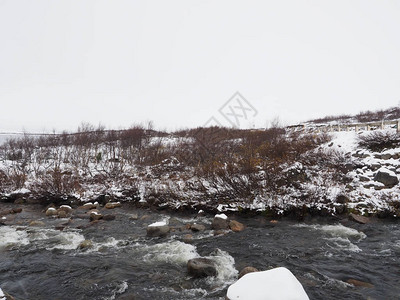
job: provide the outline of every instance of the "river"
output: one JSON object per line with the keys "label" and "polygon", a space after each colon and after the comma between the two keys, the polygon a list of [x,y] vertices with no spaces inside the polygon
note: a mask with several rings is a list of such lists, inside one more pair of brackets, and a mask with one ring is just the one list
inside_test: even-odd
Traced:
{"label": "river", "polygon": [[[104,221],[88,226],[90,220],[75,218],[71,220],[45,217],[42,209],[32,205],[25,205],[22,213],[13,215],[0,229],[0,288],[19,299],[224,299],[228,286],[237,279],[238,270],[246,266],[251,266],[264,270],[280,266],[287,267],[300,281],[311,299],[400,299],[400,226],[395,221],[378,221],[363,225],[346,220],[310,219],[302,223],[289,220],[280,220],[275,224],[261,216],[234,218],[246,225],[245,231],[215,236],[210,228],[212,216],[203,216],[170,214],[125,206],[111,211],[117,218],[111,221]],[[192,279],[186,272],[186,260],[199,256],[211,257],[217,262],[218,277]],[[146,238],[146,225],[161,220],[167,220],[176,229],[166,238]],[[203,232],[193,232],[184,229],[186,224],[196,223],[207,225]],[[371,287],[355,287],[347,282],[350,278],[369,283]],[[92,248],[78,249],[83,240],[92,240]],[[29,226],[32,220],[40,220],[39,226]]]}

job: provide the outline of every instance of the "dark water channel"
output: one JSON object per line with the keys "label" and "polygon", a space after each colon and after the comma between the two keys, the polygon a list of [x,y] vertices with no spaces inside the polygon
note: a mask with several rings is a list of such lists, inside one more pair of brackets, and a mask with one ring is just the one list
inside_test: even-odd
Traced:
{"label": "dark water channel", "polygon": [[[76,218],[71,220],[46,217],[41,209],[33,206],[26,206],[21,213],[8,218],[6,225],[0,226],[0,287],[18,299],[224,299],[227,287],[237,279],[237,271],[246,266],[253,266],[261,270],[282,266],[289,268],[303,285],[310,299],[400,299],[400,227],[398,223],[386,221],[363,225],[347,221],[311,220],[305,223],[282,220],[274,225],[262,217],[235,218],[246,225],[246,229],[238,233],[231,232],[215,237],[210,229],[212,216],[204,217],[171,215],[125,207],[107,211],[115,215],[116,219],[112,221],[102,221],[87,227],[89,220]],[[211,257],[218,263],[218,277],[202,279],[192,279],[186,272],[186,261],[197,256]],[[146,225],[165,219],[176,229],[166,238],[146,238]],[[206,230],[202,232],[192,232],[184,229],[186,225],[194,222],[206,225]],[[355,287],[347,282],[350,278],[369,283],[371,287]],[[91,249],[79,249],[79,244],[84,240],[92,240]],[[33,219],[44,222],[38,226],[28,225]],[[66,227],[60,231],[61,224]]]}

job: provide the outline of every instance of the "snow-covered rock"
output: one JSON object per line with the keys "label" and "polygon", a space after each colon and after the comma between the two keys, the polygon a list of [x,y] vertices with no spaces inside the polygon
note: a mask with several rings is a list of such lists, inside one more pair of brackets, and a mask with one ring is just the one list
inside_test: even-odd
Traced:
{"label": "snow-covered rock", "polygon": [[53,216],[58,214],[56,209],[52,207],[49,207],[46,211],[46,216]]}
{"label": "snow-covered rock", "polygon": [[245,275],[229,287],[227,293],[227,298],[230,300],[235,300],[237,299],[244,300],[310,300],[301,284],[293,274],[287,269],[283,267],[279,267],[268,271],[256,272],[249,273]]}
{"label": "snow-covered rock", "polygon": [[212,229],[216,230],[220,230],[222,229],[224,230],[229,228],[229,224],[228,217],[224,214],[216,214],[212,222]]}
{"label": "snow-covered rock", "polygon": [[170,230],[170,227],[168,226],[166,221],[159,221],[161,222],[156,222],[149,225],[148,224],[147,231],[147,236],[154,237],[163,237],[167,236]]}
{"label": "snow-covered rock", "polygon": [[6,300],[5,294],[3,292],[1,288],[0,289],[0,300]]}
{"label": "snow-covered rock", "polygon": [[108,202],[107,204],[106,202],[105,208],[109,209],[113,209],[117,207],[121,207],[121,203],[119,202]]}
{"label": "snow-covered rock", "polygon": [[61,205],[59,209],[59,210],[64,211],[67,213],[71,213],[72,211],[72,207],[68,205]]}
{"label": "snow-covered rock", "polygon": [[382,167],[376,173],[374,177],[374,180],[379,182],[385,185],[386,186],[393,186],[399,183],[398,177],[397,176],[394,172]]}
{"label": "snow-covered rock", "polygon": [[167,225],[167,222],[165,221],[160,221],[158,222],[153,223],[147,226],[151,227],[158,227]]}
{"label": "snow-covered rock", "polygon": [[229,218],[224,214],[217,214],[216,213],[215,218],[218,218],[226,220]]}
{"label": "snow-covered rock", "polygon": [[89,212],[91,222],[92,221],[94,221],[99,220],[103,218],[103,216],[100,212],[96,210],[93,210]]}
{"label": "snow-covered rock", "polygon": [[97,207],[96,205],[90,202],[86,202],[88,203],[83,204],[82,208],[89,210],[94,209]]}

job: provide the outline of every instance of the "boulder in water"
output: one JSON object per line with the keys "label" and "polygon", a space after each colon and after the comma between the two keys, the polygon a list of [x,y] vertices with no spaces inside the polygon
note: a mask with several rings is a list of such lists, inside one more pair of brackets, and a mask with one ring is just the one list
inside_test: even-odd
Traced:
{"label": "boulder in water", "polygon": [[190,228],[192,231],[196,232],[200,231],[204,231],[205,230],[205,226],[201,224],[197,224],[195,223],[191,225]]}
{"label": "boulder in water", "polygon": [[370,219],[367,217],[358,215],[351,213],[349,215],[349,219],[356,222],[361,224],[365,224],[370,222]]}
{"label": "boulder in water", "polygon": [[271,270],[259,272],[252,272],[245,275],[229,287],[227,293],[227,299],[232,300],[238,299],[245,300],[262,300],[266,299],[273,300],[286,300],[290,299],[303,300],[309,300],[309,298],[300,282],[297,279],[289,270],[283,267],[279,267]]}
{"label": "boulder in water", "polygon": [[147,236],[152,237],[163,237],[167,236],[170,230],[170,227],[164,222],[155,222],[157,223],[150,224],[147,228]]}
{"label": "boulder in water", "polygon": [[86,203],[82,206],[82,208],[87,210],[96,209],[97,206],[94,204],[90,202]]}
{"label": "boulder in water", "polygon": [[113,209],[117,207],[121,207],[121,203],[119,202],[108,202],[107,204],[106,202],[105,208],[109,209]]}
{"label": "boulder in water", "polygon": [[66,218],[67,216],[67,212],[64,210],[58,210],[57,213],[58,213],[58,217],[61,218]]}
{"label": "boulder in water", "polygon": [[46,211],[46,216],[56,216],[58,214],[57,210],[53,207],[49,207]]}
{"label": "boulder in water", "polygon": [[354,279],[350,279],[346,281],[348,282],[347,283],[351,284],[356,287],[359,287],[372,288],[375,286],[370,283],[365,282]]}
{"label": "boulder in water", "polygon": [[216,214],[212,222],[212,229],[217,230],[224,230],[229,228],[229,224],[228,217],[224,214]]}
{"label": "boulder in water", "polygon": [[97,211],[94,210],[90,212],[90,219],[91,221],[95,221],[99,220],[103,218],[103,215],[101,214]]}
{"label": "boulder in water", "polygon": [[22,208],[13,208],[12,211],[12,213],[16,214],[17,213],[21,213],[22,212]]}
{"label": "boulder in water", "polygon": [[72,207],[68,205],[61,205],[58,210],[59,211],[64,211],[68,214],[72,213]]}
{"label": "boulder in water", "polygon": [[79,249],[88,249],[93,247],[93,242],[90,240],[86,240],[82,241],[79,245]]}
{"label": "boulder in water", "polygon": [[213,260],[206,258],[193,258],[195,259],[190,259],[187,264],[188,273],[192,276],[197,278],[217,275],[217,272],[215,264]]}
{"label": "boulder in water", "polygon": [[243,231],[245,227],[244,224],[241,223],[235,220],[231,220],[229,223],[229,227],[232,231],[237,232]]}
{"label": "boulder in water", "polygon": [[37,220],[33,220],[35,221],[31,221],[29,224],[29,226],[34,227],[40,227],[45,226],[45,223],[41,221]]}

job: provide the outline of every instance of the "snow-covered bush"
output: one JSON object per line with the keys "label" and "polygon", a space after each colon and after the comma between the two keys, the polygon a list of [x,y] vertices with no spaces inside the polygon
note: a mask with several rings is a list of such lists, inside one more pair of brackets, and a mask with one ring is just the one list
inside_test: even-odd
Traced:
{"label": "snow-covered bush", "polygon": [[367,134],[363,134],[359,135],[358,140],[358,144],[360,147],[368,149],[374,151],[381,151],[385,149],[397,147],[400,143],[400,136],[395,132],[391,130],[386,130],[384,131],[380,130],[378,131],[373,131]]}

